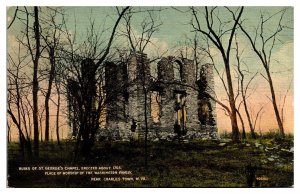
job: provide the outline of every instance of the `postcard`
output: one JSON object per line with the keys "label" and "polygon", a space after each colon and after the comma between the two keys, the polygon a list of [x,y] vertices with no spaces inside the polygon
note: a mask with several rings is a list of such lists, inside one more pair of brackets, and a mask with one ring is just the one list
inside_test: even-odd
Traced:
{"label": "postcard", "polygon": [[7,67],[6,71],[7,89],[7,116],[7,187],[14,188],[201,188],[250,188],[254,187],[275,188],[281,187],[286,188],[294,187],[294,7],[288,6],[180,6],[12,6],[7,8]]}

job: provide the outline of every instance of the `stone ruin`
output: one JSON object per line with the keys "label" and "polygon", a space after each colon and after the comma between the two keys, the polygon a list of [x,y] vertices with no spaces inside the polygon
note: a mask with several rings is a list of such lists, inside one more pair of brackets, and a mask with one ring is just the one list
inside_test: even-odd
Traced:
{"label": "stone ruin", "polygon": [[145,134],[145,116],[147,117],[148,137],[149,141],[168,140],[174,140],[179,134],[185,139],[217,139],[216,114],[215,110],[216,104],[207,96],[211,95],[214,96],[214,85],[213,66],[209,64],[202,65],[198,74],[200,79],[196,80],[196,67],[193,61],[185,58],[179,58],[171,56],[162,58],[156,65],[157,74],[153,75],[153,65],[147,57],[147,55],[142,53],[137,53],[129,58],[129,60],[117,63],[107,62],[105,66],[105,90],[107,102],[106,105],[106,119],[105,128],[101,129],[98,135],[99,138],[127,141],[131,139],[143,139]]}

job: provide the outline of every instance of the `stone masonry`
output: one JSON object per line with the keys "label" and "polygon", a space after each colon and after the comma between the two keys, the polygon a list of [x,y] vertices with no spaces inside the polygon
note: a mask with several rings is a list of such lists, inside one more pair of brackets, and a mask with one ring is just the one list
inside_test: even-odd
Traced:
{"label": "stone masonry", "polygon": [[[106,125],[105,129],[101,130],[99,135],[103,138],[119,139],[124,141],[132,139],[144,138],[145,130],[145,117],[146,115],[148,126],[148,134],[149,140],[156,141],[163,139],[171,140],[176,138],[179,133],[181,137],[189,139],[197,138],[208,139],[213,139],[218,138],[216,124],[215,103],[209,98],[207,94],[214,95],[214,90],[213,67],[208,64],[202,65],[200,72],[200,79],[196,81],[196,68],[193,61],[185,58],[179,58],[172,56],[162,58],[157,64],[157,78],[151,74],[150,62],[146,54],[140,53],[132,54],[127,62],[121,62],[117,64],[108,61],[105,67],[105,77],[107,102],[106,111]],[[151,115],[154,110],[159,117],[155,122]],[[150,98],[153,92],[158,95],[158,101],[154,102],[154,98]],[[158,108],[154,109],[153,103],[157,103]]]}

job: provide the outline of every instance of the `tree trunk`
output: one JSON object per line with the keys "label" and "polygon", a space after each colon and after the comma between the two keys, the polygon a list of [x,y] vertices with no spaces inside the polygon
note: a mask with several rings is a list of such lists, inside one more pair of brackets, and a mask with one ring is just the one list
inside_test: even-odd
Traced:
{"label": "tree trunk", "polygon": [[34,134],[34,153],[37,158],[39,155],[39,138],[38,111],[38,91],[39,87],[38,82],[38,75],[37,77],[38,72],[38,68],[40,53],[40,37],[39,22],[38,7],[35,6],[34,9],[34,16],[35,20],[34,23],[34,27],[36,46],[36,51],[35,60],[33,61],[34,65],[33,70],[32,92],[33,100],[33,114]]}
{"label": "tree trunk", "polygon": [[49,74],[48,87],[47,92],[45,98],[45,142],[48,142],[49,140],[49,118],[50,120],[49,113],[49,102],[51,94],[53,79],[54,81],[55,67],[54,50],[53,48],[49,48],[49,57],[51,66]]}
{"label": "tree trunk", "polygon": [[16,87],[16,91],[17,97],[16,101],[17,105],[17,120],[12,114],[10,115],[14,117],[12,118],[15,124],[17,125],[19,134],[20,150],[21,154],[24,160],[25,156],[24,147],[24,135],[22,131],[21,112],[20,114],[20,110],[21,108],[20,105],[20,97],[21,99],[20,93],[18,80],[17,80],[19,77],[18,71],[15,79]]}
{"label": "tree trunk", "polygon": [[239,131],[237,123],[237,113],[235,103],[234,94],[233,89],[231,76],[230,67],[228,59],[224,59],[225,68],[226,72],[227,81],[229,96],[229,100],[231,111],[230,117],[231,121],[232,131],[232,140],[234,141],[238,141],[239,139]]}
{"label": "tree trunk", "polygon": [[56,131],[57,141],[58,145],[60,145],[60,141],[59,130],[59,124],[60,108],[60,93],[58,84],[56,83],[57,92],[58,96],[57,105],[56,120]]}
{"label": "tree trunk", "polygon": [[268,78],[269,85],[272,98],[272,102],[275,114],[279,129],[279,133],[281,137],[284,137],[285,135],[283,124],[281,119],[277,105],[275,91],[274,89],[272,80],[269,69],[268,67],[264,65]]}
{"label": "tree trunk", "polygon": [[50,95],[48,95],[48,91],[45,98],[45,142],[48,142],[49,140],[49,103]]}
{"label": "tree trunk", "polygon": [[[228,9],[232,14],[233,16],[234,24],[232,28],[230,30],[230,36],[228,40],[228,44],[224,50],[224,46],[221,39],[222,36],[216,35],[220,33],[213,29],[214,25],[213,24],[213,17],[212,15],[213,11],[208,12],[208,7],[205,7],[205,15],[207,31],[204,31],[201,27],[200,23],[198,19],[196,11],[192,7],[193,14],[197,23],[198,27],[198,28],[194,27],[194,29],[198,31],[210,39],[220,52],[221,53],[224,64],[226,74],[228,90],[228,95],[230,106],[230,115],[232,130],[232,140],[235,141],[239,141],[239,131],[237,123],[237,110],[235,104],[235,99],[232,82],[230,67],[230,55],[232,40],[235,32],[237,28],[238,22],[240,19],[243,12],[244,7],[241,7],[237,17],[236,17],[235,13],[231,11]],[[218,29],[221,30],[221,28]]]}
{"label": "tree trunk", "polygon": [[239,111],[237,111],[237,113],[240,119],[242,126],[242,139],[246,139],[246,135],[244,122],[242,117]]}
{"label": "tree trunk", "polygon": [[246,114],[250,130],[251,136],[253,139],[256,139],[256,135],[255,132],[250,116],[247,104],[246,97],[244,94],[242,94],[244,107]]}
{"label": "tree trunk", "polygon": [[147,112],[147,91],[145,90],[145,86],[143,86],[144,94],[144,111],[145,127],[145,138],[144,142],[145,140],[144,144],[145,148],[144,147],[145,151],[145,166],[147,169],[148,165],[148,138],[147,140],[148,132],[148,127]]}
{"label": "tree trunk", "polygon": [[44,135],[43,131],[43,127],[42,122],[43,124],[42,120],[43,122],[43,115],[44,111],[43,109],[39,116],[39,132],[40,136],[39,134],[40,140],[42,143],[43,141],[43,133]]}
{"label": "tree trunk", "polygon": [[20,145],[19,147],[20,153],[21,151],[22,158],[25,158],[24,145],[24,144],[26,140],[24,135],[22,131],[20,123],[19,123],[13,113],[9,110],[7,110],[8,114],[11,116],[13,123],[17,126],[19,138]]}
{"label": "tree trunk", "polygon": [[7,142],[9,145],[10,141],[10,126],[11,125],[7,124]]}
{"label": "tree trunk", "polygon": [[50,94],[49,97],[47,93],[45,100],[45,112],[46,110],[45,117],[45,142],[48,142],[49,140],[49,102]]}

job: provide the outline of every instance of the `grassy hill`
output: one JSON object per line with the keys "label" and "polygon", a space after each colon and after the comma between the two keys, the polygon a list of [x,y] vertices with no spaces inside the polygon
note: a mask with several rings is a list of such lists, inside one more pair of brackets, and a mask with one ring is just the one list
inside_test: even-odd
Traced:
{"label": "grassy hill", "polygon": [[[97,142],[93,150],[93,155],[89,158],[82,158],[76,161],[72,161],[72,152],[74,142],[70,141],[63,142],[62,146],[58,147],[55,142],[45,144],[41,144],[40,159],[34,159],[22,158],[18,149],[17,143],[9,143],[8,148],[8,186],[11,187],[251,187],[292,187],[294,183],[293,163],[294,159],[293,148],[293,138],[288,138],[284,140],[270,138],[265,139],[251,140],[243,141],[239,143],[234,143],[227,139],[215,141],[209,140],[204,141],[198,140],[179,142],[151,142],[148,149],[148,164],[145,168],[145,161],[144,146],[143,142]],[[27,167],[70,167],[74,166],[81,167],[116,167],[121,169],[114,169],[118,174],[101,175],[97,174],[93,171],[89,175],[84,171],[84,175],[57,175],[53,176],[49,175],[45,175],[46,170],[26,171],[20,171],[18,167]]]}

